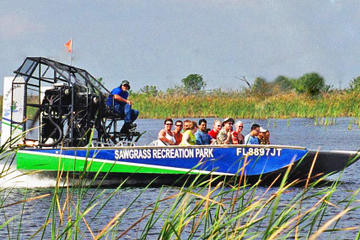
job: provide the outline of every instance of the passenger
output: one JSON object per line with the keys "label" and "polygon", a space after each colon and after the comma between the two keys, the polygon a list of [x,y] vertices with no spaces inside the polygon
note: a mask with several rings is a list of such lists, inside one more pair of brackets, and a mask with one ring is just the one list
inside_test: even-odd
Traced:
{"label": "passenger", "polygon": [[268,130],[261,127],[260,126],[260,131],[258,136],[259,142],[259,143],[264,145],[269,144],[270,144],[269,138],[270,136],[270,132]]}
{"label": "passenger", "polygon": [[212,143],[215,142],[216,142],[217,135],[221,129],[222,128],[222,124],[221,121],[217,120],[215,120],[213,125],[213,129],[208,133],[211,137],[212,139]]}
{"label": "passenger", "polygon": [[244,135],[242,133],[243,127],[243,123],[241,121],[237,121],[235,125],[235,129],[232,133],[232,140],[233,144],[244,144]]}
{"label": "passenger", "polygon": [[194,135],[197,130],[197,126],[196,122],[193,121],[189,123],[186,129],[184,127],[184,132],[182,138],[182,140],[180,144],[182,146],[195,145],[196,143],[196,139],[195,135]]}
{"label": "passenger", "polygon": [[232,128],[234,123],[234,119],[230,118],[226,118],[223,122],[223,126],[222,128],[217,135],[217,139],[216,140],[217,144],[232,144]]}
{"label": "passenger", "polygon": [[258,124],[254,124],[251,126],[251,130],[249,134],[245,136],[245,144],[259,144],[259,140],[257,136],[258,136],[260,131],[260,126]]}
{"label": "passenger", "polygon": [[190,124],[191,124],[192,121],[187,119],[188,120],[184,120],[183,128],[182,133],[186,132],[185,131],[185,129],[188,129]]}
{"label": "passenger", "polygon": [[176,141],[173,132],[171,131],[173,123],[173,120],[169,118],[167,118],[164,122],[164,129],[160,130],[159,134],[158,135],[159,145],[163,145],[160,143],[162,143],[165,145],[175,145]]}
{"label": "passenger", "polygon": [[270,133],[268,129],[265,133],[266,144],[270,144]]}
{"label": "passenger", "polygon": [[131,108],[132,102],[127,99],[129,95],[128,91],[130,87],[129,81],[125,80],[123,80],[120,86],[112,90],[111,93],[107,99],[106,104],[111,110],[118,114],[123,115],[124,115],[124,125],[121,131],[122,132],[129,132],[129,129],[134,128],[137,126],[133,123],[137,118],[140,112]]}
{"label": "passenger", "polygon": [[175,123],[175,130],[173,132],[174,137],[176,141],[175,140],[175,145],[179,145],[181,143],[182,137],[182,133],[181,133],[183,126],[183,122],[181,120],[177,120]]}
{"label": "passenger", "polygon": [[199,145],[209,145],[211,142],[211,138],[209,134],[208,135],[207,126],[207,121],[204,119],[200,119],[199,122],[198,129],[196,133],[195,134],[196,140],[196,144]]}

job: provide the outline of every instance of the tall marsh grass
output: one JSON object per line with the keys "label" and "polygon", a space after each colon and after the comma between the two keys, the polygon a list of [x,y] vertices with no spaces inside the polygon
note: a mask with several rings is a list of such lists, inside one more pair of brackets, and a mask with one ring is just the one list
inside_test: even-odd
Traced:
{"label": "tall marsh grass", "polygon": [[[140,111],[140,118],[162,118],[171,117],[175,118],[196,117],[215,117],[222,118],[226,117],[254,119],[277,118],[320,118],[353,117],[360,118],[360,95],[356,92],[350,92],[342,91],[326,93],[314,98],[294,93],[286,93],[269,96],[252,96],[246,95],[242,92],[223,92],[219,91],[209,93],[201,92],[195,95],[172,94],[168,93],[161,93],[157,96],[136,93],[130,96],[134,104],[134,108]],[[32,107],[28,107],[28,118],[30,118],[35,114],[36,109]],[[28,102],[35,102],[39,100],[34,96],[29,98]],[[0,110],[2,113],[2,96],[0,96]]]}
{"label": "tall marsh grass", "polygon": [[222,92],[218,93],[200,93],[196,95],[187,95],[189,96],[179,95],[161,94],[155,97],[142,94],[135,94],[132,98],[134,104],[134,108],[138,109],[141,113],[140,117],[145,118],[164,118],[169,116],[178,118],[193,117],[228,117],[260,119],[269,118],[322,118],[326,117],[330,118],[341,117],[360,117],[360,100],[359,95],[355,92],[339,92],[327,93],[316,98],[312,98],[294,93],[283,94],[265,97],[256,97],[248,96],[235,92]]}
{"label": "tall marsh grass", "polygon": [[[347,215],[355,212],[360,207],[358,194],[360,190],[339,193],[340,177],[329,185],[320,186],[322,179],[312,183],[306,182],[305,187],[299,188],[293,187],[298,181],[286,182],[286,176],[289,172],[289,168],[279,187],[275,187],[271,184],[266,187],[260,187],[260,181],[252,185],[246,184],[242,175],[231,184],[215,177],[210,177],[205,180],[199,175],[195,181],[189,182],[181,187],[163,187],[158,189],[142,188],[123,188],[125,182],[120,183],[116,189],[102,189],[100,184],[94,188],[90,188],[87,181],[80,176],[75,185],[69,187],[70,178],[68,174],[58,175],[57,183],[52,189],[34,190],[22,189],[23,197],[14,198],[14,189],[2,189],[0,196],[0,237],[11,239],[123,239],[311,239],[326,238],[330,236],[349,236],[354,239],[359,239],[360,233],[359,222],[353,221],[341,222]],[[33,209],[34,219],[29,223],[29,209]],[[153,191],[152,198],[144,201],[144,195]],[[338,193],[342,197],[332,198]]]}

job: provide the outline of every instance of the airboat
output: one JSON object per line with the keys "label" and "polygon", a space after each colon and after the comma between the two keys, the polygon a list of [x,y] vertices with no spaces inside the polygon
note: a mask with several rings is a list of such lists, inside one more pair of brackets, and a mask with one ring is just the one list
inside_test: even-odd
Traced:
{"label": "airboat", "polygon": [[360,154],[353,151],[313,151],[303,147],[276,145],[225,145],[169,146],[137,146],[138,139],[143,135],[135,129],[125,132],[119,130],[124,116],[116,115],[107,108],[105,102],[109,90],[86,70],[42,57],[27,57],[15,73],[14,77],[4,79],[4,89],[1,144],[8,144],[17,149],[16,161],[17,169],[26,172],[36,171],[49,176],[70,175],[74,177],[98,178],[102,180],[102,184],[116,185],[126,180],[126,184],[131,185],[158,184],[180,184],[190,177],[209,177],[216,176],[229,179],[242,179],[251,183],[259,181],[270,183],[281,178],[287,172],[288,180],[314,180],[320,177],[339,172],[357,160]]}

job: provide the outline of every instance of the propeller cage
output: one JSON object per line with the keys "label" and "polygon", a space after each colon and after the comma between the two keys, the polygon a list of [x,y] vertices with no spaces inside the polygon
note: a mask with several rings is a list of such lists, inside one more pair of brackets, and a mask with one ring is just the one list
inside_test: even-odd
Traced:
{"label": "propeller cage", "polygon": [[[108,142],[112,139],[106,131],[106,119],[107,109],[105,104],[105,100],[109,92],[101,83],[85,70],[49,59],[40,57],[27,57],[21,66],[14,72],[16,75],[12,83],[12,89],[22,84],[24,89],[23,120],[21,123],[24,134],[23,139],[24,143],[35,142],[35,145],[41,147],[54,147],[65,146],[74,147],[85,146],[89,143],[90,139],[94,141]],[[16,103],[12,96],[12,105]]]}

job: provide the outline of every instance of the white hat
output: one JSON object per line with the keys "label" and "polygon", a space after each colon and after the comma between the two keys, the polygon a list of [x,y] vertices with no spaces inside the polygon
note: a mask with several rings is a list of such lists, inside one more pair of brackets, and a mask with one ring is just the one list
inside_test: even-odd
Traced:
{"label": "white hat", "polygon": [[228,122],[232,122],[234,125],[234,119],[232,118],[226,118],[223,120],[223,124],[227,123]]}
{"label": "white hat", "polygon": [[242,120],[241,122],[240,120],[236,122],[235,125],[235,126],[239,126],[241,123],[243,126]]}
{"label": "white hat", "polygon": [[264,127],[260,127],[260,132],[267,132],[269,130],[262,128]]}

